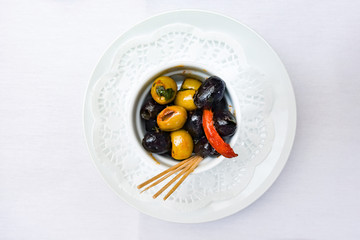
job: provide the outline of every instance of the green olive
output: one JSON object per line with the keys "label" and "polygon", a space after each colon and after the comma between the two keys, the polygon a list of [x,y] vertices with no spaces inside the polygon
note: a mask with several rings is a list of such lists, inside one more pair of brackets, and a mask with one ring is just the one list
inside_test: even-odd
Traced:
{"label": "green olive", "polygon": [[181,89],[189,89],[198,90],[198,89],[202,84],[202,82],[198,80],[189,78],[188,78],[186,79],[185,79],[181,87]]}
{"label": "green olive", "polygon": [[187,113],[186,109],[180,106],[178,106],[172,105],[174,106],[169,106],[164,109],[158,114],[157,119],[157,123],[159,127],[162,131],[174,131],[179,129],[182,128],[185,123],[187,119]]}
{"label": "green olive", "polygon": [[170,133],[171,140],[172,146],[171,154],[173,158],[177,160],[181,160],[186,159],[190,157],[193,151],[193,140],[191,136],[187,131],[183,130],[179,130]]}
{"label": "green olive", "polygon": [[175,81],[171,78],[166,76],[161,76],[156,79],[153,83],[151,89],[151,95],[156,102],[160,104],[167,104],[173,101],[176,95],[177,91],[177,85]]}
{"label": "green olive", "polygon": [[191,111],[197,109],[196,105],[194,103],[193,95],[194,96],[196,92],[196,90],[182,90],[177,93],[175,100],[175,105],[181,106],[185,108],[187,111]]}

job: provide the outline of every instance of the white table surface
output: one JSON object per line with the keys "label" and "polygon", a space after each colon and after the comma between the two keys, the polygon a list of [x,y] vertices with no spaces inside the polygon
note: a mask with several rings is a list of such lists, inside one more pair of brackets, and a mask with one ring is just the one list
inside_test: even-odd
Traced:
{"label": "white table surface", "polygon": [[[360,1],[300,1],[265,1],[148,0],[114,1],[77,0],[62,0],[10,1],[0,0],[0,239],[88,239],[175,239],[360,239],[360,156],[359,152],[360,128]],[[287,68],[295,90],[298,110],[298,128],[293,150],[286,166],[274,185],[256,202],[241,212],[221,220],[200,224],[178,224],[161,221],[140,213],[120,200],[101,178],[90,158],[85,142],[82,125],[82,106],[87,83],[92,71],[101,55],[113,40],[133,25],[155,14],[181,8],[191,8],[212,10],[231,16],[248,25],[264,37],[277,52]]]}

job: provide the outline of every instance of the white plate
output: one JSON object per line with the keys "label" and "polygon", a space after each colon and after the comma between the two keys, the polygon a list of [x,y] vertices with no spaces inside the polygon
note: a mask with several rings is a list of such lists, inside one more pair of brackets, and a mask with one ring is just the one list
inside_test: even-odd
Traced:
{"label": "white plate", "polygon": [[[216,220],[230,215],[246,207],[257,199],[268,189],[278,176],[286,163],[293,143],[296,126],[296,110],[294,93],[287,73],[280,59],[268,44],[252,30],[235,20],[215,13],[195,10],[183,10],[165,13],[151,18],[133,27],[114,42],[100,60],[90,80],[85,100],[84,111],[84,125],[86,138],[89,150],[96,166],[105,180],[123,200],[148,215],[169,221],[187,223],[196,223]],[[241,114],[241,125],[234,149],[240,156],[234,160],[220,163],[209,170],[194,174],[166,202],[151,199],[151,193],[139,195],[136,184],[160,171],[161,168],[151,161],[139,144],[139,137],[133,129],[132,116],[134,111],[131,103],[137,102],[136,95],[150,76],[160,70],[178,64],[203,66],[211,72],[224,78],[236,99],[235,106]],[[183,49],[175,49],[182,44]],[[141,53],[146,57],[140,58]]]}

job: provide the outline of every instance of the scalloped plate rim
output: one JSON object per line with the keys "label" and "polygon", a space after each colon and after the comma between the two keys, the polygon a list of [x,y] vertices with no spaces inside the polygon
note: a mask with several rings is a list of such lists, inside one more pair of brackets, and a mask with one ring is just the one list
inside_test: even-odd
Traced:
{"label": "scalloped plate rim", "polygon": [[[84,135],[89,153],[96,168],[106,183],[121,199],[141,212],[153,217],[168,221],[182,223],[199,223],[217,220],[231,215],[245,208],[256,201],[262,195],[266,192],[275,181],[280,174],[286,163],[289,156],[294,141],[296,129],[296,106],[295,97],[289,76],[284,66],[279,57],[267,42],[253,30],[235,19],[222,14],[203,10],[195,10],[185,9],[165,12],[152,16],[130,28],[113,41],[101,57],[91,75],[84,99],[83,114],[83,121]],[[111,61],[116,54],[116,45],[120,45],[129,40],[136,29],[153,21],[168,17],[169,14],[194,14],[211,15],[222,18],[227,21],[232,21],[260,40],[274,56],[283,72],[286,84],[288,83],[287,89],[288,109],[288,122],[289,126],[286,135],[286,141],[284,144],[283,149],[276,163],[276,167],[272,169],[270,173],[257,190],[249,196],[244,197],[241,193],[233,199],[222,201],[227,206],[218,211],[213,214],[205,214],[205,216],[188,217],[175,214],[171,215],[155,214],[147,209],[148,202],[142,202],[135,204],[133,198],[128,196],[125,192],[121,193],[115,190],[115,186],[109,181],[109,176],[102,172],[100,164],[95,159],[95,154],[91,147],[92,137],[89,131],[93,126],[93,122],[89,100],[91,97],[92,88],[98,78],[100,72],[106,73],[112,64],[104,65],[104,62]],[[207,209],[212,211],[210,204],[199,211],[201,212]],[[230,200],[235,203],[229,204]]]}

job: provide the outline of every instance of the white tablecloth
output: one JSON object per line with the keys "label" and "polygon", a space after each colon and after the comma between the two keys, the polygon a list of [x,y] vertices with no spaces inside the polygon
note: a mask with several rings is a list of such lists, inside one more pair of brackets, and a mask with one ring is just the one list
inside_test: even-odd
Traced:
{"label": "white tablecloth", "polygon": [[[0,8],[0,239],[87,239],[175,239],[360,239],[360,156],[359,151],[360,129],[360,1],[312,1],[308,0],[280,1],[239,1],[231,0],[219,1],[191,0],[173,1],[165,0],[87,1],[64,0],[2,1]],[[297,134],[292,152],[285,168],[275,183],[258,201],[239,213],[218,221],[200,224],[178,224],[161,221],[140,213],[120,200],[117,196],[104,182],[92,163],[85,142],[82,125],[82,106],[88,80],[99,58],[113,40],[133,25],[155,14],[180,8],[195,8],[215,11],[231,16],[248,25],[264,37],[277,52],[287,68],[295,90],[298,110],[298,121]]]}

